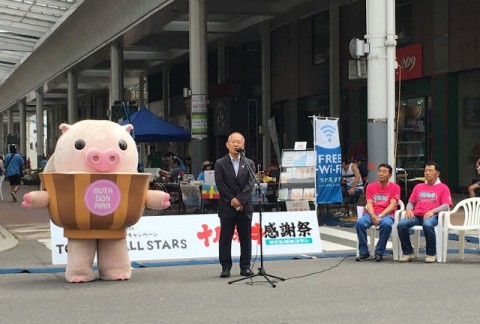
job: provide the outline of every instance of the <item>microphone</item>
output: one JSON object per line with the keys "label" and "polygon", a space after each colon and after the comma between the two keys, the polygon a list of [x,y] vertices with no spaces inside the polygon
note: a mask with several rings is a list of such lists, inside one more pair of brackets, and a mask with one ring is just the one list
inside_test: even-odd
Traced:
{"label": "microphone", "polygon": [[246,151],[242,148],[237,148],[234,150],[238,153],[243,153]]}

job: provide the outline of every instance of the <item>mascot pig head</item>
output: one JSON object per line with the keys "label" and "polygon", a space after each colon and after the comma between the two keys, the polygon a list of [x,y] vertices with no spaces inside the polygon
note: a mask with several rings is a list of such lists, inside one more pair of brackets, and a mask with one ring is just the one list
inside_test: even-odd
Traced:
{"label": "mascot pig head", "polygon": [[84,120],[78,122],[73,125],[61,124],[60,127],[62,134],[57,143],[55,152],[49,160],[44,171],[49,172],[76,172],[103,173],[137,173],[138,155],[136,145],[130,133],[133,128],[132,124],[123,126],[113,122],[104,120]]}

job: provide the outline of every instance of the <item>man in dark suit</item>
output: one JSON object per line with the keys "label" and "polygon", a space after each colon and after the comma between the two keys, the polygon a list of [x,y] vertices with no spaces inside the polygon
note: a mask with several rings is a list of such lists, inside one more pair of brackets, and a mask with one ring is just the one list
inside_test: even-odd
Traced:
{"label": "man in dark suit", "polygon": [[222,267],[222,271],[220,277],[225,278],[230,277],[230,270],[232,266],[231,249],[232,239],[236,225],[239,237],[241,253],[240,258],[240,274],[244,276],[249,276],[254,274],[250,269],[251,249],[251,228],[253,208],[252,199],[252,194],[254,186],[254,180],[250,174],[246,162],[253,171],[254,165],[253,161],[238,153],[244,150],[245,141],[243,135],[237,132],[233,132],[228,138],[226,145],[229,153],[215,162],[215,180],[220,196],[218,203],[218,214],[220,218],[221,228],[219,246],[219,260]]}

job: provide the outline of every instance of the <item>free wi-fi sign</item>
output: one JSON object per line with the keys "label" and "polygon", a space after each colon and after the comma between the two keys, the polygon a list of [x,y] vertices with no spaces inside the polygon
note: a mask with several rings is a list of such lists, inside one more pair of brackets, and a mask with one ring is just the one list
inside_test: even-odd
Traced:
{"label": "free wi-fi sign", "polygon": [[320,128],[321,133],[322,133],[325,138],[329,143],[332,142],[334,134],[336,133],[336,128],[330,125],[325,125]]}

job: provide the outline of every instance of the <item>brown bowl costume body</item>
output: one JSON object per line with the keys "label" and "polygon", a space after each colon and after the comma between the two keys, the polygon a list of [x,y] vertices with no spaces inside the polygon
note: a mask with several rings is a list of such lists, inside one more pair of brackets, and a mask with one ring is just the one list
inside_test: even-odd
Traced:
{"label": "brown bowl costume body", "polygon": [[49,208],[52,222],[58,226],[64,228],[64,236],[68,238],[83,239],[117,239],[126,237],[126,229],[138,222],[144,210],[146,201],[150,174],[132,174],[54,173],[47,172],[39,174],[43,185],[50,197]]}

